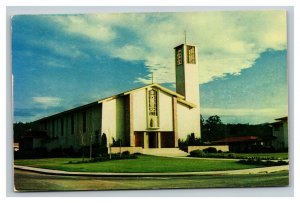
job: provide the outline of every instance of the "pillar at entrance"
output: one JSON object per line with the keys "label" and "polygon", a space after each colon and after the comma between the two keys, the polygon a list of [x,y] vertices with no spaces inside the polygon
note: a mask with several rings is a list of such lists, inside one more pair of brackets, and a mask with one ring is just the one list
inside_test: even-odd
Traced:
{"label": "pillar at entrance", "polygon": [[158,146],[156,147],[161,148],[161,133],[159,132],[157,132]]}
{"label": "pillar at entrance", "polygon": [[144,132],[144,148],[149,148],[149,137],[147,132]]}

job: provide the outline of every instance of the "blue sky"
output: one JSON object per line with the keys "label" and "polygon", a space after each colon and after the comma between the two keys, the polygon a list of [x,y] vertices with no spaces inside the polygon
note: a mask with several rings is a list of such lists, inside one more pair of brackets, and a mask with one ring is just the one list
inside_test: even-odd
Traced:
{"label": "blue sky", "polygon": [[286,31],[286,22],[285,11],[276,11],[218,12],[214,11],[197,13],[142,13],[78,15],[26,15],[14,16],[12,20],[12,59],[14,79],[14,121],[30,121],[130,89],[142,86],[151,82],[151,72],[154,72],[154,81],[174,90],[175,77],[173,48],[183,42],[185,29],[187,32],[187,42],[198,45],[199,53],[199,83],[201,112],[205,117],[218,114],[224,123],[259,123],[270,122],[275,118],[287,115]]}

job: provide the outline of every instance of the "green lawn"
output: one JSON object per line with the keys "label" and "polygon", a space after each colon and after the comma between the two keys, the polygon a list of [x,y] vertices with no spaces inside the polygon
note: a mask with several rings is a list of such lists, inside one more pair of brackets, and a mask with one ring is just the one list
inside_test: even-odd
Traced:
{"label": "green lawn", "polygon": [[82,160],[79,158],[55,158],[37,159],[15,160],[15,165],[20,165],[36,167],[41,168],[54,169],[68,171],[95,172],[122,172],[126,173],[135,172],[184,172],[209,171],[232,170],[239,169],[254,168],[259,166],[247,165],[241,164],[234,160],[214,160],[192,159],[174,158],[140,155],[137,159],[115,160],[103,162],[90,163],[78,164],[69,164],[68,161],[75,161]]}

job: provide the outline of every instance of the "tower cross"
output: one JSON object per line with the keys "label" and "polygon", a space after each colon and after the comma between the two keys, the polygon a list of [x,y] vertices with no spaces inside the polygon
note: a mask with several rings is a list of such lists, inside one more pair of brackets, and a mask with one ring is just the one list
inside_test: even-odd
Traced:
{"label": "tower cross", "polygon": [[153,72],[151,73],[152,79],[152,85],[154,82],[154,76]]}

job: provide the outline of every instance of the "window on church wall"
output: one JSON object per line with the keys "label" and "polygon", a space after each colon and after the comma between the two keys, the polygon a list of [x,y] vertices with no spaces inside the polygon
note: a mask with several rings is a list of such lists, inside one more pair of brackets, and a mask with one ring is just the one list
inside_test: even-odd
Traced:
{"label": "window on church wall", "polygon": [[64,134],[64,118],[61,118],[61,126],[60,124],[61,130],[61,136],[65,135]]}
{"label": "window on church wall", "polygon": [[196,64],[195,51],[195,47],[193,46],[188,46],[187,44],[187,63],[194,64]]}
{"label": "window on church wall", "polygon": [[177,49],[176,52],[176,65],[182,65],[183,61],[183,55],[181,47],[180,49]]}
{"label": "window on church wall", "polygon": [[52,120],[52,136],[55,137],[55,120]]}
{"label": "window on church wall", "polygon": [[148,93],[148,127],[151,128],[155,128],[159,127],[158,120],[158,94],[156,90],[150,90]]}
{"label": "window on church wall", "polygon": [[150,90],[149,93],[149,115],[157,116],[157,92],[154,90]]}
{"label": "window on church wall", "polygon": [[47,131],[47,122],[45,120],[44,125],[44,130]]}
{"label": "window on church wall", "polygon": [[83,118],[82,116],[83,120],[83,132],[86,132],[86,112],[83,112]]}
{"label": "window on church wall", "polygon": [[71,118],[71,133],[73,136],[74,132],[74,116],[72,113]]}

